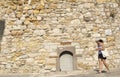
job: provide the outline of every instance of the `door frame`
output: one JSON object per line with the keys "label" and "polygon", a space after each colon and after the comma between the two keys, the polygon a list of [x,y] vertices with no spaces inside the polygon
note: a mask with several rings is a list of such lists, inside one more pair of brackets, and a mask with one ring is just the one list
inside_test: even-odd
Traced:
{"label": "door frame", "polygon": [[[64,68],[61,68],[61,60],[65,60],[65,59],[61,57],[63,56],[67,56],[68,54],[71,58],[71,61],[69,62],[71,62],[70,65],[72,65],[71,68],[70,72],[71,71],[73,70],[73,54],[69,51],[64,51],[60,54],[59,58],[60,56],[60,70],[63,71],[70,71],[66,69],[67,70],[61,70],[65,68],[63,65]],[[66,63],[68,67],[69,65],[68,64],[70,63],[67,63]],[[70,60],[70,58],[68,59]],[[67,61],[66,60],[66,62],[67,62]]]}
{"label": "door frame", "polygon": [[58,56],[56,60],[57,60],[56,63],[57,61],[56,66],[56,71],[60,71],[60,57],[61,53],[65,52],[63,51],[68,51],[72,53],[73,55],[73,70],[76,70],[77,68],[77,61],[76,63],[77,59],[76,61],[75,51],[75,47],[73,46],[61,46],[57,48],[57,54]]}

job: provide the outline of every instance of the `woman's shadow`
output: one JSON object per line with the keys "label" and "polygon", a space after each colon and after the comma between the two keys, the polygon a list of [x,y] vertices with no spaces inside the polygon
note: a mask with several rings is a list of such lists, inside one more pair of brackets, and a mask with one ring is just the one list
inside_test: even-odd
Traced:
{"label": "woman's shadow", "polygon": [[103,70],[100,72],[99,71],[98,69],[93,70],[96,71],[98,73],[107,73],[107,71]]}

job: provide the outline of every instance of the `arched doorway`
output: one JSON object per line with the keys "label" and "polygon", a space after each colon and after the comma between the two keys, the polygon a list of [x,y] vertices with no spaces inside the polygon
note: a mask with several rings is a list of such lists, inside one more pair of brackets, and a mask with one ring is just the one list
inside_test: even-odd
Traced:
{"label": "arched doorway", "polygon": [[72,53],[68,51],[65,51],[61,53],[59,57],[60,57],[60,71],[72,71],[73,69],[73,54]]}
{"label": "arched doorway", "polygon": [[56,58],[57,62],[56,67],[56,71],[69,71],[76,70],[77,69],[76,65],[77,65],[76,61],[75,48],[74,46],[60,46],[60,48],[59,46],[57,50],[58,56],[57,60]]}

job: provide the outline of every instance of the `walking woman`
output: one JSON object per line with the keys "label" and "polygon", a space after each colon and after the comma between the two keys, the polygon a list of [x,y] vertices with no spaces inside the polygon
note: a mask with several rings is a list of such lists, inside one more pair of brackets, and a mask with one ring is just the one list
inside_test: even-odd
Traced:
{"label": "walking woman", "polygon": [[98,57],[99,67],[99,71],[97,72],[101,73],[102,72],[103,64],[104,64],[108,71],[109,72],[110,71],[107,63],[106,62],[106,57],[103,56],[102,51],[104,51],[105,50],[104,41],[101,39],[97,41],[96,42],[98,46],[97,48],[98,52]]}

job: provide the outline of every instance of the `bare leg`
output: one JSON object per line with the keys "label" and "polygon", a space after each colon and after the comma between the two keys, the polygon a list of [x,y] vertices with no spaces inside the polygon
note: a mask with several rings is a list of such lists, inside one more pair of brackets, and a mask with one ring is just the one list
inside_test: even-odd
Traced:
{"label": "bare leg", "polygon": [[102,65],[102,60],[100,59],[98,59],[99,65],[99,72],[103,71],[102,70],[103,64]]}
{"label": "bare leg", "polygon": [[104,64],[108,71],[110,71],[107,63],[106,64],[106,60],[102,59],[103,64]]}

